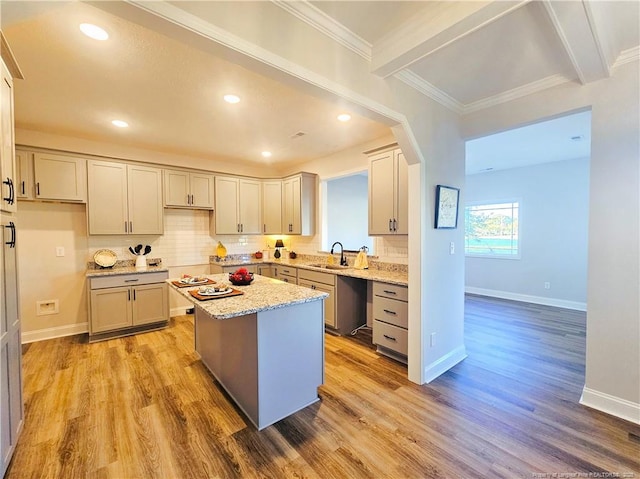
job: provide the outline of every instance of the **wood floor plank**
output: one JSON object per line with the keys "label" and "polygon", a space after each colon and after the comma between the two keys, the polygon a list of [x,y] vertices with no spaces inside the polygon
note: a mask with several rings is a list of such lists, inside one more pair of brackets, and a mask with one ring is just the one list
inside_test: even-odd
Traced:
{"label": "wood floor plank", "polygon": [[367,328],[352,337],[326,335],[325,384],[319,388],[320,401],[262,431],[256,430],[206,369],[193,349],[193,323],[191,315],[172,318],[168,329],[90,344],[83,335],[33,343],[23,346],[26,422],[6,478],[221,478],[341,478],[532,478],[534,473],[611,473],[640,477],[640,427],[578,404],[584,383],[585,315],[580,312],[469,295],[465,303],[465,333],[468,358],[428,385],[417,386],[406,379],[406,366],[376,353]]}

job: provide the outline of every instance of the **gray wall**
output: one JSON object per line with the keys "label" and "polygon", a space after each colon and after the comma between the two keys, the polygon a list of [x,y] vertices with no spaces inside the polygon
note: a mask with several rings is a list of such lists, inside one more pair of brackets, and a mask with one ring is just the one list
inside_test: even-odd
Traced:
{"label": "gray wall", "polygon": [[[465,284],[467,291],[487,294],[514,299],[586,310],[589,194],[589,159],[578,159],[470,175],[466,179],[466,202],[520,199],[520,259],[502,259],[466,257],[466,277]],[[544,289],[544,282],[550,282],[550,289]]]}
{"label": "gray wall", "polygon": [[346,249],[356,250],[365,244],[372,252],[373,238],[368,237],[368,176],[359,174],[327,181],[327,243],[329,248],[336,241],[340,241]]}

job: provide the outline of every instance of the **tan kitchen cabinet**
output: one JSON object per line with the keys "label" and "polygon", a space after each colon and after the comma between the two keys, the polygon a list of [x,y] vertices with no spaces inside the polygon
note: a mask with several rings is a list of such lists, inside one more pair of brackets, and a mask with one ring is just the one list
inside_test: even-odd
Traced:
{"label": "tan kitchen cabinet", "polygon": [[261,275],[262,276],[274,278],[274,271],[271,265],[257,265],[257,274]]}
{"label": "tan kitchen cabinet", "polygon": [[210,174],[177,170],[163,169],[164,187],[164,205],[167,207],[182,207],[198,209],[214,209],[214,176]]}
{"label": "tan kitchen cabinet", "polygon": [[102,339],[105,333],[112,333],[108,337],[144,330],[144,326],[164,327],[169,319],[169,310],[168,287],[165,281],[168,277],[168,272],[147,273],[106,276],[90,278],[89,300],[90,304],[90,340]]}
{"label": "tan kitchen cabinet", "polygon": [[253,264],[239,265],[230,266],[232,265],[210,264],[210,270],[211,274],[229,273],[233,273],[240,268],[244,268],[251,273],[258,274],[257,269],[257,265]]}
{"label": "tan kitchen cabinet", "polygon": [[283,232],[282,227],[283,223],[282,218],[282,180],[262,180],[262,199],[261,203],[262,207],[263,234],[280,234]]}
{"label": "tan kitchen cabinet", "polygon": [[278,265],[273,265],[274,278],[289,283],[293,284],[297,284],[297,279],[298,269],[294,267]]}
{"label": "tan kitchen cabinet", "polygon": [[17,198],[33,200],[37,199],[42,200],[85,203],[87,195],[86,177],[87,179],[86,159],[77,157],[40,152],[35,152],[22,149],[16,149],[17,179]]}
{"label": "tan kitchen cabinet", "polygon": [[404,286],[374,282],[373,287],[373,343],[377,345],[377,352],[406,363],[408,351],[408,288]]}
{"label": "tan kitchen cabinet", "polygon": [[366,322],[366,281],[361,279],[342,276],[332,273],[327,273],[299,268],[297,276],[299,285],[329,293],[329,297],[325,299],[325,325],[328,331],[342,335],[346,335]]}
{"label": "tan kitchen cabinet", "polygon": [[90,235],[127,234],[163,234],[162,170],[156,168],[124,163],[88,160],[88,231]]}
{"label": "tan kitchen cabinet", "polygon": [[400,149],[393,149],[371,156],[369,166],[369,235],[379,235],[408,234],[408,194],[407,190],[408,172],[406,161]]}
{"label": "tan kitchen cabinet", "polygon": [[262,234],[260,198],[260,181],[251,179],[222,176],[215,176],[215,230],[214,234]]}
{"label": "tan kitchen cabinet", "polygon": [[313,235],[315,231],[316,213],[317,175],[308,173],[302,173],[283,179],[282,184],[282,234],[299,235]]}
{"label": "tan kitchen cabinet", "polygon": [[11,74],[2,61],[2,75],[0,89],[0,178],[2,182],[0,185],[0,210],[9,213],[13,213],[17,211],[17,204],[16,200],[17,196],[15,151],[14,144],[14,115],[13,82]]}

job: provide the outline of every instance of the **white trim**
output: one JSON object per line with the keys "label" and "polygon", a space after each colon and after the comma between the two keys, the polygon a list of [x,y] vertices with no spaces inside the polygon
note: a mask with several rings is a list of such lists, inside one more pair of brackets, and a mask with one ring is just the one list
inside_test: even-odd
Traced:
{"label": "white trim", "polygon": [[467,357],[465,345],[463,345],[446,354],[425,367],[424,374],[424,379],[427,384],[456,365]]}
{"label": "white trim", "polygon": [[523,302],[543,305],[581,311],[587,311],[587,303],[566,300],[554,298],[542,297],[511,292],[466,286],[465,287],[465,293],[476,294],[478,295]]}
{"label": "white trim", "polygon": [[22,344],[51,339],[81,334],[88,333],[88,322],[81,323],[36,330],[32,331],[22,332]]}
{"label": "white trim", "polygon": [[640,425],[640,403],[636,403],[588,388],[585,385],[579,403],[583,405],[634,423]]}
{"label": "white trim", "polygon": [[612,69],[616,68],[627,63],[629,63],[640,60],[640,45],[639,45],[623,51],[618,55],[612,67]]}
{"label": "white trim", "polygon": [[459,114],[465,113],[465,106],[461,103],[449,95],[425,80],[421,77],[410,70],[403,70],[394,74],[394,77],[398,79],[413,88],[437,102]]}
{"label": "white trim", "polygon": [[504,103],[554,87],[574,80],[564,75],[556,74],[504,92],[469,103],[464,105],[462,114],[466,114]]}
{"label": "white trim", "polygon": [[275,4],[297,18],[301,20],[346,48],[354,52],[370,63],[372,56],[372,45],[364,39],[353,32],[343,25],[310,3],[306,0],[300,0],[295,2],[279,0],[270,0]]}

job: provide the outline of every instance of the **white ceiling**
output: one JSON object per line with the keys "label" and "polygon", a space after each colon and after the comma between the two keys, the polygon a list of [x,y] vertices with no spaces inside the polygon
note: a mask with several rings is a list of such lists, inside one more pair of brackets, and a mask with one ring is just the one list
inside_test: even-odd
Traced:
{"label": "white ceiling", "polygon": [[[16,83],[16,127],[37,130],[189,156],[262,164],[289,165],[324,156],[389,134],[389,127],[352,111],[353,120],[345,125],[334,118],[348,107],[341,100],[309,95],[292,84],[284,84],[170,36],[108,12],[115,2],[91,5],[78,2],[1,2],[2,28],[27,79]],[[418,1],[308,1],[274,2],[166,2],[207,22],[259,22],[265,12],[296,16],[369,61],[373,73],[384,78],[392,75],[457,112],[463,114],[568,81],[586,83],[607,77],[618,63],[638,59],[640,2]],[[80,21],[100,24],[112,35],[107,42],[97,42],[84,37],[77,28]],[[235,106],[221,102],[222,94],[235,91],[243,100]],[[126,120],[132,127],[116,131],[108,122],[115,117]],[[271,160],[264,160],[259,153],[266,148],[273,152]]]}

